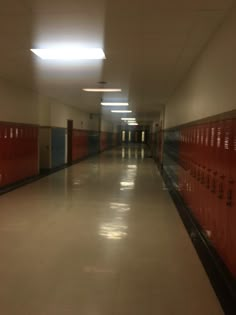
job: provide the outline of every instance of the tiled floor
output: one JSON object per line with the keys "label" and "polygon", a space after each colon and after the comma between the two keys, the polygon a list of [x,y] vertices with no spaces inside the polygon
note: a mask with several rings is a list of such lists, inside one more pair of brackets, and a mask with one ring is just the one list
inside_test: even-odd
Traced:
{"label": "tiled floor", "polygon": [[0,197],[0,315],[218,315],[223,314],[216,297],[174,206],[151,158],[146,157],[143,149],[135,147],[127,148],[107,152],[14,191]]}

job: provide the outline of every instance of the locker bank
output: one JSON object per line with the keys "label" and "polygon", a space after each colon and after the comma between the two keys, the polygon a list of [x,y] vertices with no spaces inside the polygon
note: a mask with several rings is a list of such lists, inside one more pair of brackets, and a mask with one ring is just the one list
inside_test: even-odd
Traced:
{"label": "locker bank", "polygon": [[236,56],[236,8],[233,0],[146,1],[72,0],[49,1],[27,0],[1,0],[0,100],[0,314],[7,315],[134,315],[210,315],[236,315]]}

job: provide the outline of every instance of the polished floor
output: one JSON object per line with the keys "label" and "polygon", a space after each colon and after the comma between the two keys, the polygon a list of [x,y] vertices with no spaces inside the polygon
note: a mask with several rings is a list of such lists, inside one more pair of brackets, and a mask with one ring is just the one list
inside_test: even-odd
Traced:
{"label": "polished floor", "polygon": [[109,151],[4,195],[0,196],[0,315],[6,315],[223,315],[222,310],[201,264],[153,161],[143,147],[129,146]]}

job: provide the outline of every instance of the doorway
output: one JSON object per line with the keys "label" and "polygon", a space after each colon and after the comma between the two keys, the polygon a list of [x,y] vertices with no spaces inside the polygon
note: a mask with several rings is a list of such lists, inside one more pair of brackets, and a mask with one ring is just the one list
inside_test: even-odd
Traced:
{"label": "doorway", "polygon": [[73,129],[73,120],[67,120],[67,159],[68,165],[71,165],[72,163],[72,145]]}

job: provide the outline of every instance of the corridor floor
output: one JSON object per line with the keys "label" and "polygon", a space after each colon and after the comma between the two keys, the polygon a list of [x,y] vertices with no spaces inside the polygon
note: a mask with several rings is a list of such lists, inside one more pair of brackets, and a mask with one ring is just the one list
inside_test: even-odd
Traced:
{"label": "corridor floor", "polygon": [[7,315],[222,315],[223,312],[196,253],[153,161],[143,147],[129,146],[108,151],[33,183],[1,196],[0,203],[0,315]]}

